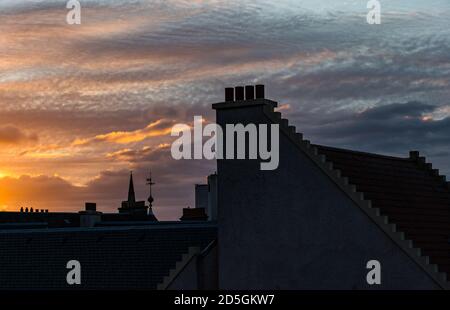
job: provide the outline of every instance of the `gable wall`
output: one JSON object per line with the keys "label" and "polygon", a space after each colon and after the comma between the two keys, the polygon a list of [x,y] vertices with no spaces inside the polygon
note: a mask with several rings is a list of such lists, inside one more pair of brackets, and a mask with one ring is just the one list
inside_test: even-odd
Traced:
{"label": "gable wall", "polygon": [[[280,163],[278,169],[273,171],[261,171],[258,160],[218,160],[218,187],[219,191],[218,214],[219,275],[219,288],[225,289],[433,289],[438,287],[421,268],[417,265],[380,229],[304,154],[280,131]],[[268,118],[262,113],[262,106],[217,110],[217,123],[221,125],[240,123],[269,123]],[[369,286],[366,282],[366,263],[373,259],[380,260],[382,267],[382,286]]]}

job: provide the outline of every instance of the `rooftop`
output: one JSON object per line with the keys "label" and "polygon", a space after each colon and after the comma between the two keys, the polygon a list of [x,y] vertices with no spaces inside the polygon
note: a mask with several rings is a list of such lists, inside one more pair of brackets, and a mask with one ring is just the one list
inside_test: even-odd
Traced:
{"label": "rooftop", "polygon": [[333,163],[333,168],[341,171],[341,175],[348,178],[349,184],[356,185],[356,191],[364,194],[364,199],[371,201],[372,207],[380,209],[380,214],[388,217],[390,223],[395,224],[398,230],[404,233],[406,238],[412,240],[415,247],[420,248],[423,255],[430,257],[430,263],[438,265],[439,271],[444,272],[450,277],[450,194],[449,185],[446,181],[445,177],[440,175],[438,170],[432,169],[432,165],[425,162],[425,158],[419,156],[418,152],[411,152],[409,157],[402,158],[361,152],[316,145],[320,155],[325,155],[327,162]]}

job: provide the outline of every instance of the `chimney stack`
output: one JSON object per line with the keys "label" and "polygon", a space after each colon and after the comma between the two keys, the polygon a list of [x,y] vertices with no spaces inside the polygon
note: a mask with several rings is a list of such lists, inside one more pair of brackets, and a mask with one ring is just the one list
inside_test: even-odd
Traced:
{"label": "chimney stack", "polygon": [[97,223],[101,221],[101,212],[97,212],[96,209],[96,203],[89,202],[85,202],[85,210],[79,212],[80,216],[80,227],[94,227]]}

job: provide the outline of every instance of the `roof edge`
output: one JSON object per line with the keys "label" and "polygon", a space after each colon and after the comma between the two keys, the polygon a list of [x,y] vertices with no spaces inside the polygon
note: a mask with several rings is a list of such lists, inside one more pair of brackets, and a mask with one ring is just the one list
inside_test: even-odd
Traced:
{"label": "roof edge", "polygon": [[371,157],[387,159],[393,160],[406,161],[411,161],[411,159],[407,157],[400,157],[385,155],[380,154],[361,151],[347,149],[345,148],[340,148],[329,146],[315,144],[311,144],[312,147],[317,147],[327,149],[333,151],[341,152],[350,153],[358,155],[370,156]]}
{"label": "roof edge", "polygon": [[413,247],[413,241],[405,239],[405,234],[397,229],[396,225],[390,222],[388,216],[381,216],[379,208],[373,208],[370,200],[364,199],[364,193],[356,191],[356,186],[349,183],[348,178],[342,176],[340,170],[333,168],[333,162],[326,162],[326,156],[318,154],[318,148],[311,144],[309,140],[305,140],[302,133],[297,133],[295,126],[289,126],[287,119],[281,119],[281,112],[275,112],[273,106],[269,105],[264,105],[263,112],[267,118],[273,122],[279,124],[280,131],[327,175],[373,222],[396,244],[442,289],[450,289],[450,283],[448,282],[446,273],[439,272],[437,264],[430,264],[429,256],[422,256],[422,249]]}

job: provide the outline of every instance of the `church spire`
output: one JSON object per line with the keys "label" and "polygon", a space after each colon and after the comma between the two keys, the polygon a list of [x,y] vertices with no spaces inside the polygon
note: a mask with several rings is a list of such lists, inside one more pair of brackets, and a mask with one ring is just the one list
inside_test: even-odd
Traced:
{"label": "church spire", "polygon": [[135,198],[135,194],[133,180],[133,176],[131,171],[130,173],[130,178],[128,194],[128,202],[130,205],[135,203],[136,202]]}

